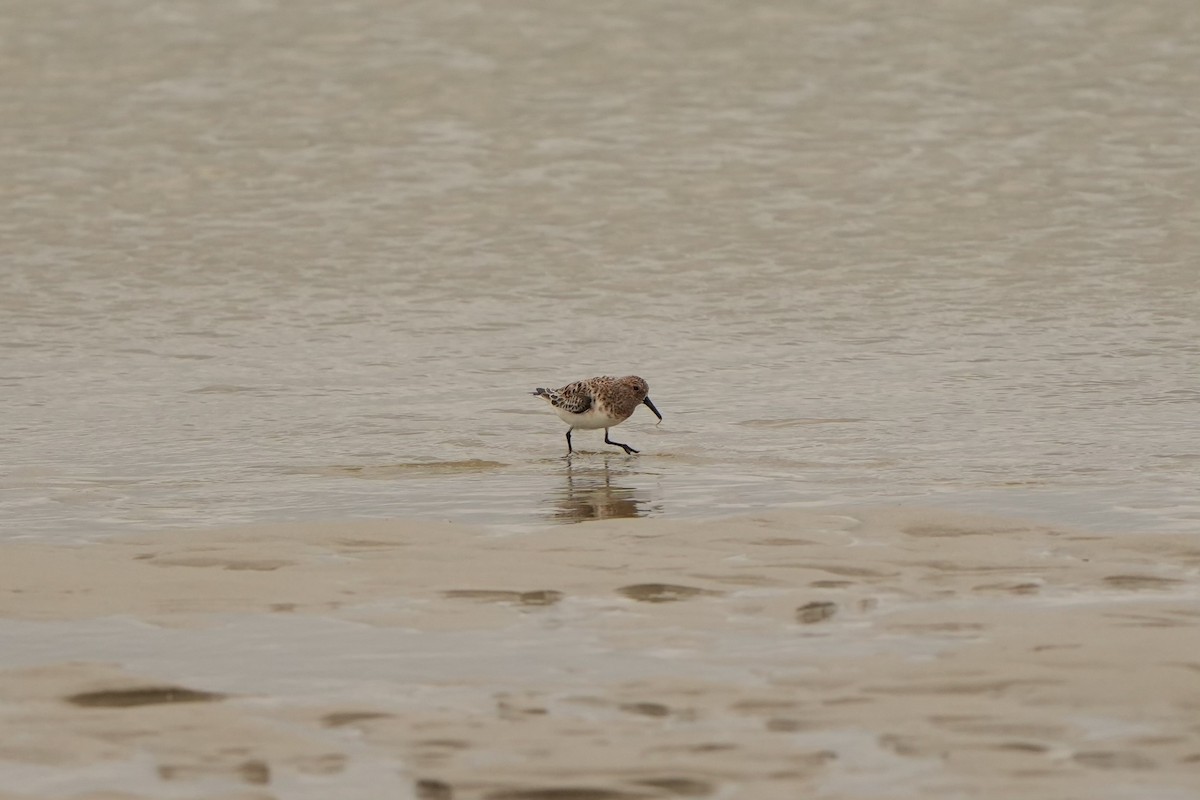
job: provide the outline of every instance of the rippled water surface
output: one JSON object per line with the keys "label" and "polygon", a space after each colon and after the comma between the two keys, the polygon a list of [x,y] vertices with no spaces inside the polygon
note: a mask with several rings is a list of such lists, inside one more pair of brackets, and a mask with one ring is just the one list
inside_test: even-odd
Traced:
{"label": "rippled water surface", "polygon": [[[435,3],[110,0],[11,6],[0,46],[0,517],[3,537],[81,538],[127,530],[355,515],[441,518],[510,526],[633,515],[708,515],[776,505],[915,501],[1022,514],[1105,528],[1196,528],[1200,441],[1200,5],[1160,0],[1124,7],[1097,2],[880,3]],[[642,410],[617,431],[643,455],[627,458],[588,432],[575,436],[584,453],[565,461],[564,426],[528,391],[602,373],[645,376],[665,423]]]}

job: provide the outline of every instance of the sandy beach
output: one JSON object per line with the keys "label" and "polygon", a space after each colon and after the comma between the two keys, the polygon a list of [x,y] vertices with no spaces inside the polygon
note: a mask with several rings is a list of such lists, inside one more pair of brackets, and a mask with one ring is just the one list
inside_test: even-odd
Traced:
{"label": "sandy beach", "polygon": [[10,543],[0,550],[0,786],[9,798],[479,798],[483,800],[607,800],[680,797],[813,798],[897,797],[1188,798],[1200,793],[1200,547],[1190,535],[1085,533],[1013,520],[913,509],[784,511],[720,520],[613,520],[506,535],[456,525],[398,521],[351,521],[144,534],[79,547]]}
{"label": "sandy beach", "polygon": [[[1200,205],[1200,4],[1192,0],[939,3],[520,2],[347,0],[6,3],[0,42],[0,800],[1200,800]],[[642,377],[662,418],[643,408],[609,433],[569,428],[532,391],[602,375]]]}

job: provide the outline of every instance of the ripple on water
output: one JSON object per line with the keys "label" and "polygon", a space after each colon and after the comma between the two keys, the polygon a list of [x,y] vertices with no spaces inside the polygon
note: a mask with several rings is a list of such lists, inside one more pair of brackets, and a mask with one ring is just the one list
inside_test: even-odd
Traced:
{"label": "ripple on water", "polygon": [[467,474],[493,471],[505,467],[505,463],[478,459],[450,461],[420,462],[374,465],[336,465],[288,470],[293,474],[299,474],[329,477],[343,477],[373,480],[384,480],[396,478]]}
{"label": "ripple on water", "polygon": [[753,419],[741,421],[739,425],[758,428],[784,428],[830,424],[847,424],[865,422],[869,420],[862,418],[799,418],[797,419]]}

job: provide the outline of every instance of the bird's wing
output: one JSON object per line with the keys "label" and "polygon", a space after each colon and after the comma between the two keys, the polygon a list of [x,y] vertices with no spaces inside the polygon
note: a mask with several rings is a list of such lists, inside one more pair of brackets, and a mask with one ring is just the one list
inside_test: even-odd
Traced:
{"label": "bird's wing", "polygon": [[590,389],[584,381],[580,381],[568,385],[556,391],[549,393],[551,397],[551,403],[557,408],[565,410],[571,413],[580,414],[585,413],[593,405],[593,397]]}

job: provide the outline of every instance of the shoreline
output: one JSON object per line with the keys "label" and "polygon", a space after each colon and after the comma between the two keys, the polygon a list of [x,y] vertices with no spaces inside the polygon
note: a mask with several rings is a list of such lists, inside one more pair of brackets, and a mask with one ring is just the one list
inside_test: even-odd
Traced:
{"label": "shoreline", "polygon": [[82,546],[0,543],[0,726],[23,734],[0,745],[2,797],[340,797],[575,798],[743,796],[766,797],[956,796],[979,789],[1026,797],[1119,797],[1196,789],[1200,656],[1200,543],[1192,534],[1104,534],[936,509],[778,510],[718,520],[648,518],[592,522],[507,535],[449,523],[395,520],[284,524],[115,537]]}

